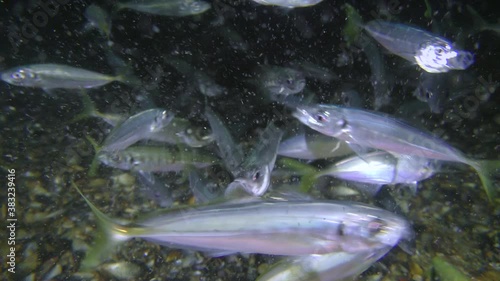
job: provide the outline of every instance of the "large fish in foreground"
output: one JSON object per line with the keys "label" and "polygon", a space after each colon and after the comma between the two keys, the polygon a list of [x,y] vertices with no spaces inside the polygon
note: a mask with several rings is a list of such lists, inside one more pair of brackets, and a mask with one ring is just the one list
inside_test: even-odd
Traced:
{"label": "large fish in foreground", "polygon": [[10,84],[18,86],[42,88],[43,89],[71,89],[96,88],[115,81],[134,84],[138,83],[138,79],[130,75],[123,75],[113,76],[99,73],[75,67],[58,64],[34,64],[16,67],[1,72],[1,79]]}
{"label": "large fish in foreground", "polygon": [[267,201],[259,199],[232,201],[201,206],[163,210],[129,224],[121,224],[109,218],[99,210],[82,194],[87,203],[91,207],[106,235],[106,241],[100,241],[99,246],[90,251],[82,263],[83,268],[96,266],[105,255],[118,244],[134,238],[142,238],[151,242],[175,248],[196,250],[210,252],[214,255],[228,255],[234,253],[256,253],[276,255],[302,256],[326,254],[336,252],[356,253],[395,246],[402,239],[410,239],[413,233],[407,220],[382,209],[357,203],[328,201]]}
{"label": "large fish in foreground", "polygon": [[137,1],[122,1],[118,2],[116,6],[118,10],[125,9],[129,9],[141,12],[158,15],[165,16],[174,16],[179,17],[200,14],[206,11],[211,8],[211,4],[207,2],[203,1],[195,0],[143,0]]}
{"label": "large fish in foreground", "polygon": [[393,23],[380,20],[373,20],[364,25],[364,29],[377,41],[392,53],[401,57],[411,62],[417,63],[421,68],[428,72],[433,73],[447,72],[450,70],[462,70],[467,68],[475,61],[472,53],[455,48],[452,43],[445,39],[424,30],[402,24]]}
{"label": "large fish in foreground", "polygon": [[348,142],[354,150],[359,152],[365,148],[372,148],[386,151],[393,154],[406,155],[412,155],[423,158],[462,163],[472,166],[477,172],[481,180],[489,199],[493,200],[498,187],[494,187],[492,180],[489,176],[490,170],[498,166],[498,161],[481,161],[469,159],[465,155],[442,140],[434,136],[421,131],[393,118],[379,114],[357,109],[343,108],[332,105],[317,104],[319,105],[299,106],[293,114],[299,121],[313,129],[329,136]]}

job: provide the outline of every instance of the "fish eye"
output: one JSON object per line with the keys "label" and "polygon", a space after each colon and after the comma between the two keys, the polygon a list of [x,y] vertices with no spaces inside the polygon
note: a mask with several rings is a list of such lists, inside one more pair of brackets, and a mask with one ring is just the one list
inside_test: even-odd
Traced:
{"label": "fish eye", "polygon": [[320,122],[321,123],[327,122],[328,120],[328,118],[326,114],[324,113],[318,113],[315,117],[316,121]]}
{"label": "fish eye", "polygon": [[380,219],[377,218],[369,222],[367,226],[368,230],[370,233],[370,234],[374,235],[379,233],[382,232],[385,227],[385,223]]}
{"label": "fish eye", "polygon": [[292,85],[294,81],[293,80],[292,78],[288,78],[286,81],[286,82],[288,85]]}
{"label": "fish eye", "polygon": [[22,80],[26,78],[26,74],[25,74],[24,70],[20,70],[20,71],[15,72],[11,74],[11,78],[15,80]]}
{"label": "fish eye", "polygon": [[258,170],[253,176],[253,181],[257,181],[260,177],[260,173]]}

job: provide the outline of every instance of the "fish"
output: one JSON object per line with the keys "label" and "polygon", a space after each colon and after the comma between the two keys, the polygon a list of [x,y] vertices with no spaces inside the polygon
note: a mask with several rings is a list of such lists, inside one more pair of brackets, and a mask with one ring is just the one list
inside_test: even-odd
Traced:
{"label": "fish", "polygon": [[159,131],[170,123],[174,119],[174,114],[168,110],[157,108],[149,109],[136,114],[130,117],[115,127],[109,134],[104,141],[100,151],[114,151],[124,149],[141,140],[146,139],[152,134]]}
{"label": "fish", "polygon": [[190,169],[188,178],[189,180],[189,185],[197,203],[205,204],[216,201],[224,196],[223,187],[218,183],[212,182],[208,180],[205,176],[195,169]]}
{"label": "fish", "polygon": [[133,84],[137,83],[137,78],[125,75],[112,76],[66,65],[58,64],[30,64],[32,65],[19,66],[3,71],[0,76],[2,80],[12,85],[18,86],[40,88],[47,90],[54,89],[87,89],[99,87],[115,81],[124,83]]}
{"label": "fish", "polygon": [[303,91],[306,85],[306,81],[304,73],[292,68],[269,65],[265,65],[260,67],[259,71],[256,78],[256,82],[262,90],[265,93],[269,94],[272,99],[280,98],[299,93]]}
{"label": "fish", "polygon": [[93,205],[79,190],[77,186],[73,184],[89,206],[98,220],[105,239],[89,252],[82,263],[82,268],[91,268],[100,263],[102,258],[119,244],[134,238],[141,238],[154,243],[175,248],[204,251],[226,255],[234,253],[256,253],[274,255],[301,256],[318,255],[336,252],[355,253],[394,246],[402,239],[407,239],[413,237],[413,232],[408,222],[403,218],[382,209],[354,202],[318,201],[280,201],[259,199],[226,201],[203,205],[166,209],[150,214],[129,223],[120,223],[108,217]]}
{"label": "fish", "polygon": [[415,156],[405,155],[396,155],[383,151],[371,152],[360,157],[356,155],[338,162],[319,172],[316,177],[327,176],[331,176],[345,180],[365,183],[382,185],[399,184],[413,184],[431,177],[437,170],[439,165],[436,161]]}
{"label": "fish", "polygon": [[109,38],[111,34],[112,23],[110,15],[106,11],[100,7],[94,4],[92,4],[85,9],[84,15],[88,22],[84,29],[88,29],[95,28],[103,35],[107,38]]}
{"label": "fish", "polygon": [[283,134],[284,133],[271,122],[262,133],[257,144],[249,154],[241,165],[234,181],[235,184],[230,185],[226,191],[226,196],[234,191],[235,188],[242,188],[249,194],[253,196],[262,196],[269,188],[271,181],[271,175],[276,160],[278,147]]}
{"label": "fish", "polygon": [[244,160],[244,153],[240,145],[235,142],[231,134],[217,114],[208,106],[206,106],[205,111],[205,116],[209,123],[214,136],[215,142],[217,144],[218,148],[219,155],[227,169],[235,176],[237,175],[240,167]]}
{"label": "fish", "polygon": [[[174,116],[171,122],[157,131],[156,130],[147,134],[141,136],[146,140],[150,140],[172,144],[184,144],[193,147],[202,147],[214,142],[214,136],[207,128],[194,126],[189,120]],[[87,93],[82,93],[82,101],[84,109],[69,122],[72,123],[87,118],[92,117],[99,118],[114,127],[122,123],[127,119],[125,115],[99,112],[90,98]]]}
{"label": "fish", "polygon": [[119,2],[116,5],[117,10],[128,9],[151,14],[165,16],[171,16],[180,17],[200,14],[205,12],[211,8],[211,4],[207,2],[203,1],[195,0],[145,0],[137,1],[133,1]]}
{"label": "fish", "polygon": [[389,246],[356,253],[340,252],[336,252],[320,255],[313,255],[302,257],[294,257],[286,258],[271,266],[271,268],[258,277],[256,281],[285,281],[296,280],[327,281],[348,280],[355,277],[365,271],[374,263],[388,253],[393,248]]}
{"label": "fish", "polygon": [[377,20],[373,20],[363,26],[367,33],[388,50],[392,53],[401,57],[411,62],[416,63],[424,70],[430,73],[438,73],[447,72],[451,70],[464,70],[474,63],[474,55],[470,52],[461,50],[453,46],[451,42],[446,39],[421,29],[407,25]]}
{"label": "fish", "polygon": [[226,92],[226,88],[220,85],[211,77],[204,72],[197,69],[188,63],[182,60],[178,59],[174,57],[168,57],[164,59],[168,64],[172,66],[180,73],[188,79],[192,81],[197,86],[199,91],[204,95],[208,97],[213,97],[220,96]]}
{"label": "fish", "polygon": [[354,153],[345,142],[317,133],[311,130],[306,131],[298,134],[284,140],[280,144],[278,150],[278,155],[292,158],[309,160],[313,160],[338,157]]}
{"label": "fish", "polygon": [[[312,167],[305,167],[299,170],[306,174],[304,179],[315,178],[326,176],[334,177],[343,180],[369,184],[361,189],[362,191],[373,195],[377,193],[383,185],[405,184],[416,188],[417,183],[434,175],[438,170],[440,166],[438,161],[409,155],[396,155],[383,151],[376,151],[365,154],[361,156],[355,155],[335,163],[319,171]],[[301,187],[302,191],[310,189],[306,184],[311,184],[312,180],[304,180]]]}
{"label": "fish", "polygon": [[148,146],[134,146],[116,151],[101,151],[97,154],[97,158],[104,164],[108,166],[124,170],[151,172],[179,172],[183,170],[188,166],[192,166],[198,168],[205,168],[219,163],[219,159],[198,149],[181,149],[170,147]]}
{"label": "fish", "polygon": [[156,141],[161,142],[173,144],[184,144],[193,147],[197,148],[206,146],[214,141],[214,136],[212,132],[206,128],[202,127],[197,127],[192,124],[189,120],[177,117],[173,117],[175,118],[166,126],[157,132],[152,133],[151,135],[147,136],[147,139]]}
{"label": "fish", "polygon": [[288,8],[306,7],[313,6],[323,1],[324,0],[252,0],[255,2],[262,5],[270,5],[283,7]]}
{"label": "fish", "polygon": [[134,173],[136,178],[140,184],[139,188],[140,192],[145,194],[151,199],[155,201],[160,207],[165,208],[172,206],[173,202],[172,195],[172,191],[170,187],[166,185],[156,176],[150,172],[145,172],[140,170]]}
{"label": "fish", "polygon": [[437,137],[412,127],[396,119],[380,114],[359,109],[343,108],[332,105],[318,104],[317,105],[299,106],[292,115],[305,125],[323,134],[348,142],[353,150],[362,156],[363,149],[370,148],[386,151],[393,154],[410,155],[428,159],[462,163],[471,166],[478,174],[488,197],[491,202],[495,198],[498,188],[494,186],[489,174],[499,166],[499,161],[477,160],[467,158],[464,154]]}

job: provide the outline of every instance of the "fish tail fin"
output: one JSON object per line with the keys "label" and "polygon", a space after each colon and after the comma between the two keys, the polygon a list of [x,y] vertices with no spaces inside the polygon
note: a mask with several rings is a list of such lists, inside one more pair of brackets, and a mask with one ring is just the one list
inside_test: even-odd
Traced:
{"label": "fish tail fin", "polygon": [[85,90],[80,91],[81,95],[83,108],[82,112],[77,115],[65,124],[71,124],[82,120],[85,119],[93,117],[99,117],[99,113],[96,108],[95,105],[88,94]]}
{"label": "fish tail fin", "polygon": [[493,202],[498,199],[498,185],[495,185],[493,180],[492,175],[497,174],[496,170],[500,169],[500,160],[481,160],[477,161],[474,161],[469,164],[476,170],[484,188],[490,202]]}
{"label": "fish tail fin", "polygon": [[349,4],[345,4],[343,7],[346,13],[347,22],[343,30],[344,39],[348,46],[356,43],[363,28],[363,22],[362,18],[358,12],[354,7]]}
{"label": "fish tail fin", "polygon": [[100,163],[99,162],[98,156],[101,149],[101,148],[93,138],[87,135],[86,134],[86,139],[87,139],[94,149],[95,153],[94,157],[90,165],[88,175],[91,177],[95,176]]}
{"label": "fish tail fin", "polygon": [[133,73],[132,67],[121,58],[116,55],[111,51],[107,51],[107,60],[108,64],[112,66],[115,70],[116,76],[113,78],[117,81],[128,84],[134,86],[140,86],[142,83],[140,79]]}
{"label": "fish tail fin", "polygon": [[71,184],[82,197],[90,208],[97,219],[98,231],[95,240],[95,244],[91,247],[82,261],[80,266],[80,270],[91,270],[100,264],[117,245],[131,238],[127,233],[127,228],[124,226],[116,222],[103,213],[88,199],[87,199],[72,180]]}
{"label": "fish tail fin", "polygon": [[280,160],[281,164],[286,167],[298,172],[302,175],[301,179],[301,183],[299,189],[302,192],[307,193],[311,188],[315,182],[318,177],[321,176],[320,172],[315,168],[307,164],[302,163],[296,160],[288,158],[284,158]]}
{"label": "fish tail fin", "polygon": [[472,17],[473,23],[473,29],[477,31],[481,31],[485,29],[485,28],[488,24],[487,23],[481,16],[472,6],[468,5],[465,6]]}

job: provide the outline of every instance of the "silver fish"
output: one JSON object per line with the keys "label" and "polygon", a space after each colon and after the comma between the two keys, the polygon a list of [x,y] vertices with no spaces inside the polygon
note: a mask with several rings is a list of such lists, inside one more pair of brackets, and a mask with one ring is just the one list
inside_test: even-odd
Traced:
{"label": "silver fish", "polygon": [[257,144],[242,164],[240,170],[235,179],[236,185],[230,185],[226,194],[229,192],[233,192],[235,187],[241,187],[249,194],[253,196],[261,196],[266,192],[270,185],[271,179],[271,175],[276,160],[278,147],[283,134],[284,133],[271,122],[262,133]]}
{"label": "silver fish", "polygon": [[301,159],[312,160],[330,158],[344,156],[353,153],[353,152],[345,142],[314,132],[307,131],[296,135],[285,140],[280,143],[278,151],[278,155],[292,158]]}
{"label": "silver fish", "polygon": [[369,34],[389,51],[411,62],[415,62],[423,69],[428,72],[433,73],[447,72],[450,70],[462,70],[468,68],[474,61],[473,54],[467,51],[460,50],[452,46],[452,43],[445,39],[426,31],[410,26],[378,20],[374,20],[367,23],[364,28]]}
{"label": "silver fish", "polygon": [[469,159],[459,151],[437,137],[423,132],[400,121],[383,115],[358,109],[342,108],[332,105],[320,105],[300,106],[293,114],[299,121],[313,129],[329,136],[348,142],[354,150],[360,150],[364,148],[372,148],[386,151],[394,154],[407,155],[412,155],[423,158],[468,164],[476,170],[482,182],[489,199],[492,200],[496,191],[488,171],[493,168],[491,161],[481,161]]}
{"label": "silver fish", "polygon": [[197,69],[191,65],[184,61],[173,57],[169,57],[164,60],[176,69],[180,73],[193,82],[197,86],[199,91],[204,95],[210,97],[220,96],[226,92],[226,90],[222,85],[217,84],[215,80],[204,72]]}
{"label": "silver fish", "polygon": [[137,179],[140,184],[140,189],[139,187],[141,193],[145,193],[148,197],[155,201],[160,207],[165,208],[170,207],[174,203],[172,199],[172,190],[167,186],[157,177],[151,172],[138,171],[134,173]]}
{"label": "silver fish", "polygon": [[252,0],[255,2],[262,5],[271,5],[289,8],[304,7],[312,6],[317,4],[323,1],[324,0]]}
{"label": "silver fish", "polygon": [[126,170],[150,172],[179,172],[183,170],[188,166],[192,166],[198,168],[205,168],[219,163],[219,159],[196,149],[180,150],[176,148],[148,146],[135,146],[117,151],[100,151],[97,156],[100,161],[106,165],[116,168]]}
{"label": "silver fish", "polygon": [[117,4],[117,10],[125,9],[129,9],[141,12],[158,15],[165,16],[175,16],[179,17],[200,14],[206,11],[211,8],[211,4],[207,2],[196,0],[143,0],[139,1],[133,0],[135,1],[119,2]]}
{"label": "silver fish", "polygon": [[126,119],[124,122],[115,127],[105,139],[102,146],[101,151],[114,151],[124,149],[140,140],[147,139],[152,134],[158,132],[169,124],[174,119],[174,114],[166,110],[156,108],[143,111]]}
{"label": "silver fish", "polygon": [[244,162],[244,154],[241,146],[235,143],[229,131],[224,124],[216,114],[216,113],[211,110],[210,107],[206,106],[205,115],[209,123],[219,150],[220,157],[221,157],[226,167],[232,174],[236,176],[239,170],[240,165]]}
{"label": "silver fish", "polygon": [[201,206],[176,209],[169,209],[147,216],[128,225],[117,223],[98,210],[93,204],[84,197],[98,219],[109,241],[88,254],[82,265],[87,268],[98,264],[100,258],[119,243],[134,238],[142,238],[152,242],[171,247],[207,251],[220,251],[223,255],[237,252],[279,255],[302,256],[342,252],[355,253],[394,246],[402,239],[409,239],[413,234],[408,222],[402,218],[387,211],[374,207],[357,203],[350,203],[330,201],[288,201],[240,200]]}
{"label": "silver fish", "polygon": [[43,88],[44,89],[71,89],[94,88],[116,81],[126,83],[136,83],[135,78],[122,76],[113,76],[102,74],[79,68],[57,64],[31,64],[33,65],[20,66],[3,71],[1,75],[2,80],[10,84],[18,86]]}
{"label": "silver fish", "polygon": [[110,37],[112,24],[111,18],[107,12],[99,6],[92,4],[86,8],[84,14],[86,19],[88,20],[88,24],[86,25],[86,29],[95,28],[101,33],[108,38]]}
{"label": "silver fish", "polygon": [[286,96],[298,93],[304,90],[306,84],[306,80],[304,74],[300,71],[290,68],[277,66],[265,65],[267,66],[262,66],[258,74],[256,83],[262,88],[262,90],[269,94],[272,98],[276,98],[282,96]]}
{"label": "silver fish", "polygon": [[358,253],[337,252],[320,255],[313,255],[302,257],[295,257],[287,258],[274,265],[266,272],[257,278],[257,281],[284,281],[297,280],[320,281],[327,281],[348,280],[360,274],[370,267],[373,263],[384,256],[393,247],[387,247],[379,248]]}
{"label": "silver fish", "polygon": [[434,174],[438,167],[436,161],[431,160],[414,156],[402,155],[397,156],[383,151],[378,151],[366,154],[361,157],[355,156],[345,159],[330,166],[317,173],[317,177],[326,175],[345,180],[365,183],[382,185],[393,184],[414,184],[419,181],[429,178]]}

